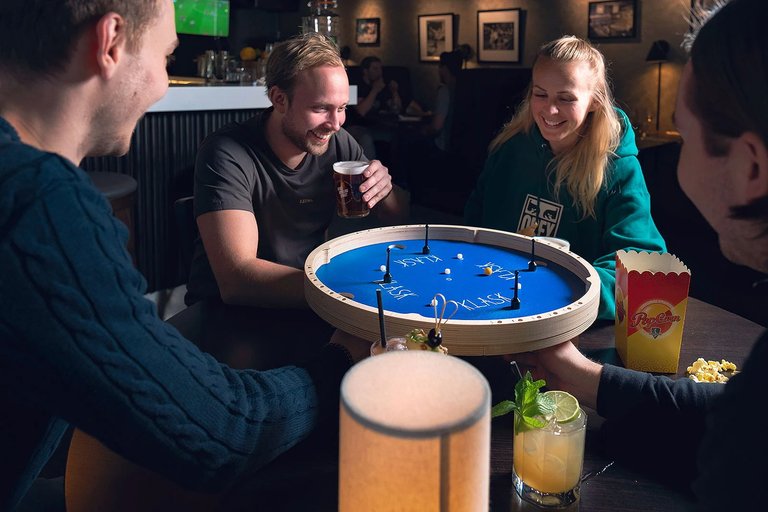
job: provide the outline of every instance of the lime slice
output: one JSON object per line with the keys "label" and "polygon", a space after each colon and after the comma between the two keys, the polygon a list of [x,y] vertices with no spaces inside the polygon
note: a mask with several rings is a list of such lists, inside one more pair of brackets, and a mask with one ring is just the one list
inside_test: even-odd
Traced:
{"label": "lime slice", "polygon": [[558,423],[566,423],[575,420],[579,415],[579,402],[574,396],[564,391],[552,390],[542,394],[550,400],[551,400],[555,407],[555,418]]}

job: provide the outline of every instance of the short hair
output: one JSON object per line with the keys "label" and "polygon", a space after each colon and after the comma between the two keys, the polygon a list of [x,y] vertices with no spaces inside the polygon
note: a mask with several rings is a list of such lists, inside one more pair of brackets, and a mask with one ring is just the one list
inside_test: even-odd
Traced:
{"label": "short hair", "polygon": [[[765,100],[765,95],[768,90],[768,32],[763,25],[768,17],[768,3],[764,0],[733,0],[728,3],[719,1],[710,17],[703,16],[691,47],[691,61],[694,79],[689,83],[686,105],[702,124],[704,147],[710,156],[723,156],[729,154],[731,141],[746,132],[756,133],[768,148],[768,104]],[[750,204],[732,208],[732,215],[737,218],[761,220],[768,227],[768,197],[764,197]]]}
{"label": "short hair", "polygon": [[0,72],[11,75],[18,79],[39,76],[51,76],[64,70],[74,51],[77,39],[87,28],[109,12],[114,12],[122,16],[126,23],[126,44],[129,51],[135,51],[146,29],[157,16],[160,0],[3,0],[0,3]]}
{"label": "short hair", "polygon": [[462,67],[463,61],[462,54],[458,51],[451,52],[442,52],[439,57],[439,65],[445,66],[448,70],[454,77],[458,75]]}
{"label": "short hair", "polygon": [[380,58],[375,56],[368,56],[361,60],[360,66],[362,69],[367,70],[370,68],[373,63],[377,62],[381,63],[382,62]]}
{"label": "short hair", "polygon": [[768,87],[768,33],[763,24],[768,17],[768,3],[764,1],[746,0],[734,1],[724,5],[722,1],[711,17],[700,27],[691,47],[691,62],[693,69],[694,80],[689,91],[687,105],[702,123],[705,133],[705,146],[710,155],[721,156],[728,153],[727,139],[735,138],[747,131],[756,132],[768,146],[768,104],[763,100]]}
{"label": "short hair", "polygon": [[343,67],[338,47],[329,37],[318,33],[312,32],[298,35],[276,45],[272,52],[268,57],[266,69],[266,86],[268,91],[273,87],[278,87],[286,93],[291,100],[295,85],[297,74],[304,70],[326,65]]}

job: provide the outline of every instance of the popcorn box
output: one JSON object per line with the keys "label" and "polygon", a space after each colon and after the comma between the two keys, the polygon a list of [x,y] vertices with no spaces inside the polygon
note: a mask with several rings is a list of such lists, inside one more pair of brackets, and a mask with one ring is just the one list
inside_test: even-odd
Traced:
{"label": "popcorn box", "polygon": [[615,340],[616,348],[625,367],[643,371],[669,373],[677,372],[691,274],[689,269],[674,255],[666,253],[654,253],[618,250],[616,254],[616,273],[615,294],[616,304],[615,327]]}

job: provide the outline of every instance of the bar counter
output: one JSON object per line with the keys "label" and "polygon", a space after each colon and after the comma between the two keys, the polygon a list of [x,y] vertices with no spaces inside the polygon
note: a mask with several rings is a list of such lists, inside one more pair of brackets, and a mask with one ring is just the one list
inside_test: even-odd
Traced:
{"label": "bar counter", "polygon": [[148,113],[167,112],[220,110],[267,109],[271,104],[267,98],[266,87],[254,85],[250,86],[223,85],[211,86],[183,85],[169,87],[168,93],[160,100],[148,109]]}

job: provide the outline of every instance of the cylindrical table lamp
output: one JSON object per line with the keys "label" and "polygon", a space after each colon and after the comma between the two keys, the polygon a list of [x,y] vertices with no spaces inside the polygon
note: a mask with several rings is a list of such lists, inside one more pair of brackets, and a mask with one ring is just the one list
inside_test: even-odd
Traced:
{"label": "cylindrical table lamp", "polygon": [[341,383],[340,427],[339,512],[373,511],[470,512],[488,510],[490,465],[490,391],[487,381],[474,367],[457,358],[424,351],[389,352],[355,364]]}

